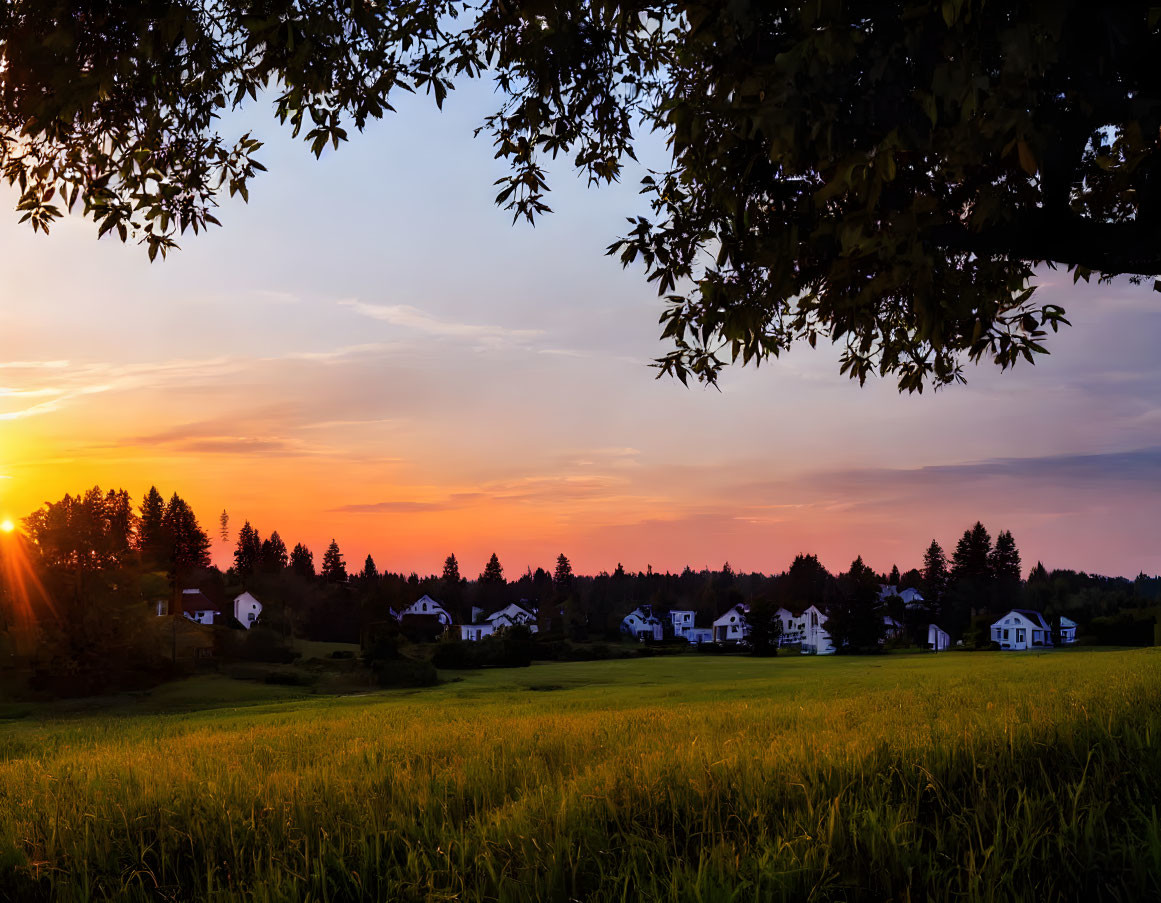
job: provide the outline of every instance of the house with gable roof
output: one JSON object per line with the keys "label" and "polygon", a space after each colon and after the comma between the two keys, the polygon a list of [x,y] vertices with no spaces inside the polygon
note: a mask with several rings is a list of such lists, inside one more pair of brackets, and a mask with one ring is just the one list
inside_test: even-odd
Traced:
{"label": "house with gable roof", "polygon": [[642,606],[625,616],[620,627],[621,632],[629,635],[640,641],[652,640],[659,641],[664,637],[663,622],[654,615],[650,606]]}
{"label": "house with gable roof", "polygon": [[412,617],[434,617],[444,627],[451,625],[453,620],[451,615],[440,602],[425,594],[409,606],[401,611],[399,617],[401,621],[405,618]]}
{"label": "house with gable roof", "polygon": [[750,629],[747,618],[750,608],[749,604],[739,603],[731,607],[713,622],[713,642],[718,643],[737,643],[743,641],[748,637]]}
{"label": "house with gable roof", "polygon": [[1002,649],[1021,650],[1052,647],[1051,628],[1040,612],[1029,610],[1012,609],[991,624],[991,641],[998,643]]}
{"label": "house with gable roof", "polygon": [[535,612],[531,612],[516,603],[511,603],[486,618],[481,619],[482,610],[473,607],[473,623],[460,625],[460,635],[462,640],[475,641],[494,634],[497,630],[514,625],[522,625],[527,627],[532,634],[538,632]]}

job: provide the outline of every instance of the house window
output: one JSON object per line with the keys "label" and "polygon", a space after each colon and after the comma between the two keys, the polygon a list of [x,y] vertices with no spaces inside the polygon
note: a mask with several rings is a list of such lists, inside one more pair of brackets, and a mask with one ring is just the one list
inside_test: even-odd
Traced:
{"label": "house window", "polygon": [[252,622],[256,620],[256,615],[252,612],[248,614],[248,621]]}
{"label": "house window", "polygon": [[1021,643],[1025,641],[1025,628],[1016,628],[1016,642]]}
{"label": "house window", "polygon": [[1003,628],[1003,639],[1008,641],[1009,637],[1009,630],[1005,628],[1004,630]]}

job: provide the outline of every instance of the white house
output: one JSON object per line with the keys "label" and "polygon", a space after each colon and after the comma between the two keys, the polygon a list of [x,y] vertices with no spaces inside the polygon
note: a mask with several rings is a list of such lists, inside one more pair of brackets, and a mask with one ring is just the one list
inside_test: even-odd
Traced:
{"label": "white house", "polygon": [[435,616],[443,626],[451,625],[453,619],[441,603],[425,594],[400,613],[400,620],[410,615],[419,616]]}
{"label": "white house", "polygon": [[718,643],[737,643],[749,636],[749,625],[747,619],[749,605],[741,603],[732,607],[713,622],[713,642]]}
{"label": "white house", "polygon": [[662,622],[654,616],[649,606],[642,606],[625,616],[621,625],[621,632],[626,633],[641,641],[648,640],[661,641],[664,635]]}
{"label": "white house", "polygon": [[686,633],[686,638],[690,644],[697,645],[713,642],[713,632],[712,628],[693,627]]}
{"label": "white house", "polygon": [[1047,648],[1052,646],[1051,630],[1041,613],[1034,611],[1013,609],[991,625],[991,639],[1004,649],[1021,650],[1036,648]]}
{"label": "white house", "polygon": [[934,651],[945,651],[950,645],[950,639],[949,634],[937,625],[931,623],[928,628],[927,647]]}
{"label": "white house", "polygon": [[519,624],[526,626],[532,634],[538,632],[535,614],[514,603],[479,621],[477,613],[483,614],[481,609],[473,608],[476,623],[461,625],[461,639],[475,641],[491,635],[501,628]]}
{"label": "white house", "polygon": [[185,617],[199,624],[212,625],[216,617],[221,615],[220,609],[205,596],[200,589],[183,589],[182,594],[182,610]]}
{"label": "white house", "polygon": [[884,636],[887,638],[896,638],[902,635],[904,629],[904,625],[889,615],[884,615],[883,619],[884,625]]}
{"label": "white house", "polygon": [[881,584],[879,597],[882,602],[892,596],[897,596],[901,598],[906,608],[916,608],[921,606],[925,600],[921,593],[917,590],[912,588],[900,589],[896,585]]}
{"label": "white house", "polygon": [[673,637],[678,638],[689,639],[689,633],[694,629],[695,619],[695,612],[691,610],[685,610],[671,609],[668,614],[669,619],[671,623]]}
{"label": "white house", "polygon": [[1076,622],[1066,617],[1062,616],[1058,620],[1058,624],[1059,640],[1061,645],[1070,645],[1076,643],[1077,626]]}
{"label": "white house", "polygon": [[803,625],[801,645],[802,654],[831,654],[836,651],[830,636],[825,626],[828,616],[812,604],[801,616],[801,621]]}
{"label": "white house", "polygon": [[234,617],[245,629],[250,629],[258,618],[262,611],[262,604],[248,591],[236,596],[233,603]]}
{"label": "white house", "polygon": [[470,641],[480,640],[493,634],[496,628],[494,624],[485,621],[477,623],[461,625],[461,640]]}
{"label": "white house", "polygon": [[520,624],[528,626],[531,632],[537,632],[536,617],[535,613],[527,610],[518,604],[511,603],[485,619],[498,627]]}

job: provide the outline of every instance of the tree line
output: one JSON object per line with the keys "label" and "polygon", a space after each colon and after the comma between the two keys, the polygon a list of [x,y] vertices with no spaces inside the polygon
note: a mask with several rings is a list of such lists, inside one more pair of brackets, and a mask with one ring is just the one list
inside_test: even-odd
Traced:
{"label": "tree line", "polygon": [[[858,556],[844,572],[831,573],[814,554],[798,554],[785,571],[775,574],[737,572],[728,562],[716,569],[686,567],[681,572],[630,571],[621,566],[592,575],[576,574],[564,552],[550,569],[538,566],[510,576],[494,552],[474,579],[465,578],[458,556],[449,553],[439,574],[402,573],[380,568],[369,553],[358,571],[349,570],[340,545],[332,538],[316,568],[313,552],[301,541],[289,548],[277,529],[264,536],[247,520],[237,532],[231,566],[224,571],[210,565],[211,541],[190,505],[175,492],[167,499],[153,486],[136,507],[126,491],[95,488],[44,505],[23,520],[23,534],[7,541],[0,554],[27,556],[37,577],[38,592],[4,585],[0,600],[5,628],[18,622],[12,609],[20,603],[35,611],[38,628],[34,656],[45,673],[96,673],[118,660],[149,659],[147,622],[163,598],[174,616],[181,614],[181,589],[198,588],[228,616],[233,595],[248,589],[264,604],[258,626],[278,636],[360,643],[374,625],[386,624],[424,593],[437,599],[462,624],[515,602],[537,613],[540,637],[585,642],[618,639],[625,614],[644,605],[660,615],[671,609],[692,610],[703,627],[735,605],[746,604],[756,651],[777,647],[774,613],[781,607],[798,614],[813,604],[828,615],[827,628],[835,642],[850,651],[878,650],[892,620],[899,642],[923,645],[928,623],[937,623],[967,645],[986,643],[988,620],[1012,607],[1026,607],[1106,629],[1105,637],[1120,637],[1118,624],[1161,601],[1161,578],[1140,576],[1134,581],[1036,567],[1022,580],[1020,552],[1010,531],[1000,531],[994,540],[981,522],[964,531],[949,557],[935,539],[924,552],[922,568],[876,572]],[[918,590],[923,602],[907,606],[899,592]],[[219,534],[228,536],[228,515],[222,512]]]}

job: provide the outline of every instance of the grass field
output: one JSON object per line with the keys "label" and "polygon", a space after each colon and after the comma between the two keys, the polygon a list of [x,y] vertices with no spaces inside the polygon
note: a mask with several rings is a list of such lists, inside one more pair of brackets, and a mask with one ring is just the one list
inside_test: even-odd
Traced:
{"label": "grass field", "polygon": [[[198,678],[91,715],[26,708],[0,724],[0,893],[12,899],[493,900],[945,900],[1158,899],[1161,895],[1161,650],[887,656],[868,659],[681,657],[533,666],[522,670],[476,672],[433,689],[342,697],[306,697],[289,688],[229,684],[224,678]],[[200,697],[213,707],[184,712]]]}

